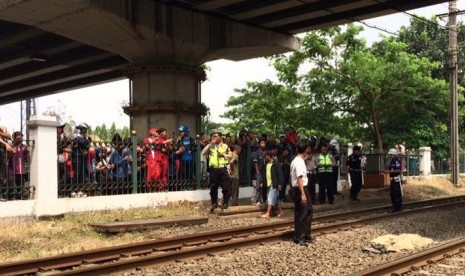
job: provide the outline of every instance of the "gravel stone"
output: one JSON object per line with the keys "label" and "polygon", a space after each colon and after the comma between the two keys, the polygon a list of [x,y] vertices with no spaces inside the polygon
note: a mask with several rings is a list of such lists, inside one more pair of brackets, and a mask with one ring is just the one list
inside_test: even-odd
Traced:
{"label": "gravel stone", "polygon": [[[407,215],[400,217],[385,219],[362,227],[340,232],[317,236],[315,241],[307,247],[299,246],[290,241],[284,241],[273,244],[266,244],[243,250],[236,250],[235,252],[211,256],[200,259],[177,263],[155,268],[145,268],[141,270],[124,273],[121,275],[278,275],[348,275],[372,266],[396,259],[400,257],[456,239],[465,237],[463,230],[465,223],[465,207],[452,207],[439,210]],[[363,248],[370,245],[371,240],[384,235],[393,234],[397,235],[406,233],[414,234],[433,239],[434,243],[416,250],[409,250],[384,254],[378,254],[362,251]],[[226,222],[228,227],[236,227],[266,222],[261,219],[252,218],[234,221],[214,220],[219,226]]]}

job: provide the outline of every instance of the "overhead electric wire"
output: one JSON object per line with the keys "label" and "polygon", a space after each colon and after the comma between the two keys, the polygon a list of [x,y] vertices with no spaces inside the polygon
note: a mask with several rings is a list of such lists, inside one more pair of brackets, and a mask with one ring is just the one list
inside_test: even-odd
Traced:
{"label": "overhead electric wire", "polygon": [[357,22],[366,26],[370,28],[376,29],[384,32],[394,36],[399,36],[399,34],[395,32],[385,29],[382,28],[375,25],[371,25],[363,21],[353,20],[351,21]]}

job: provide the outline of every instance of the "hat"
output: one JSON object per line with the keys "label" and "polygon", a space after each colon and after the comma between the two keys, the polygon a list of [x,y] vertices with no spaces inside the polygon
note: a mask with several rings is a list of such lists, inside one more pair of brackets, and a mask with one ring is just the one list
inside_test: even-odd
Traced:
{"label": "hat", "polygon": [[285,138],[287,136],[285,134],[281,134],[280,133],[279,138]]}
{"label": "hat", "polygon": [[391,150],[390,148],[387,154],[390,155],[397,155],[398,153],[396,149],[395,148],[391,148]]}
{"label": "hat", "polygon": [[78,125],[77,128],[79,129],[83,128],[88,129],[89,127],[86,123],[82,123]]}

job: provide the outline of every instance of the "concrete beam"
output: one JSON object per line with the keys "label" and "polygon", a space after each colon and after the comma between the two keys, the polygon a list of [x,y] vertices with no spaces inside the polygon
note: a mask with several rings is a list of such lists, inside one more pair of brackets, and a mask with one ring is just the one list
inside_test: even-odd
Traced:
{"label": "concrete beam", "polygon": [[[240,60],[282,53],[297,49],[299,45],[298,39],[292,36],[267,30],[233,21],[194,11],[187,10],[155,1],[145,0],[122,0],[118,1],[96,0],[69,1],[55,0],[5,0],[0,6],[0,19],[32,26],[53,33],[117,54],[136,64],[173,63],[196,65],[219,58],[225,58],[233,60]],[[211,5],[218,4],[223,1],[212,1]]]}

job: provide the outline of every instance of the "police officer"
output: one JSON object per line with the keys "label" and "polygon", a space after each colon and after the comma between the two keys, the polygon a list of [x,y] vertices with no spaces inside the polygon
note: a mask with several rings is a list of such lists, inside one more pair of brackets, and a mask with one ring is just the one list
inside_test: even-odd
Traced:
{"label": "police officer", "polygon": [[230,181],[228,172],[227,168],[229,165],[229,160],[232,156],[229,146],[222,142],[222,134],[218,131],[214,131],[211,136],[211,143],[206,146],[202,151],[203,156],[208,154],[209,158],[210,178],[210,193],[212,206],[210,211],[213,212],[218,206],[217,199],[218,201],[218,188],[222,187],[223,198],[223,202],[222,209],[227,209],[228,205],[231,195]]}
{"label": "police officer", "polygon": [[319,190],[319,203],[324,204],[326,200],[326,195],[327,193],[328,203],[330,204],[334,204],[334,192],[332,183],[333,177],[333,168],[335,163],[334,159],[330,153],[328,153],[328,146],[324,144],[321,147],[321,151],[317,158],[317,166]]}
{"label": "police officer", "polygon": [[363,157],[361,153],[361,147],[357,145],[353,147],[353,152],[348,158],[346,162],[349,172],[352,185],[350,191],[350,199],[355,201],[358,200],[358,194],[362,187],[362,165]]}
{"label": "police officer", "polygon": [[390,194],[391,200],[393,207],[392,212],[400,212],[402,209],[402,195],[401,172],[401,160],[398,156],[398,152],[395,148],[391,148],[388,152],[388,160],[389,162],[388,169],[383,172],[389,173],[390,179]]}

